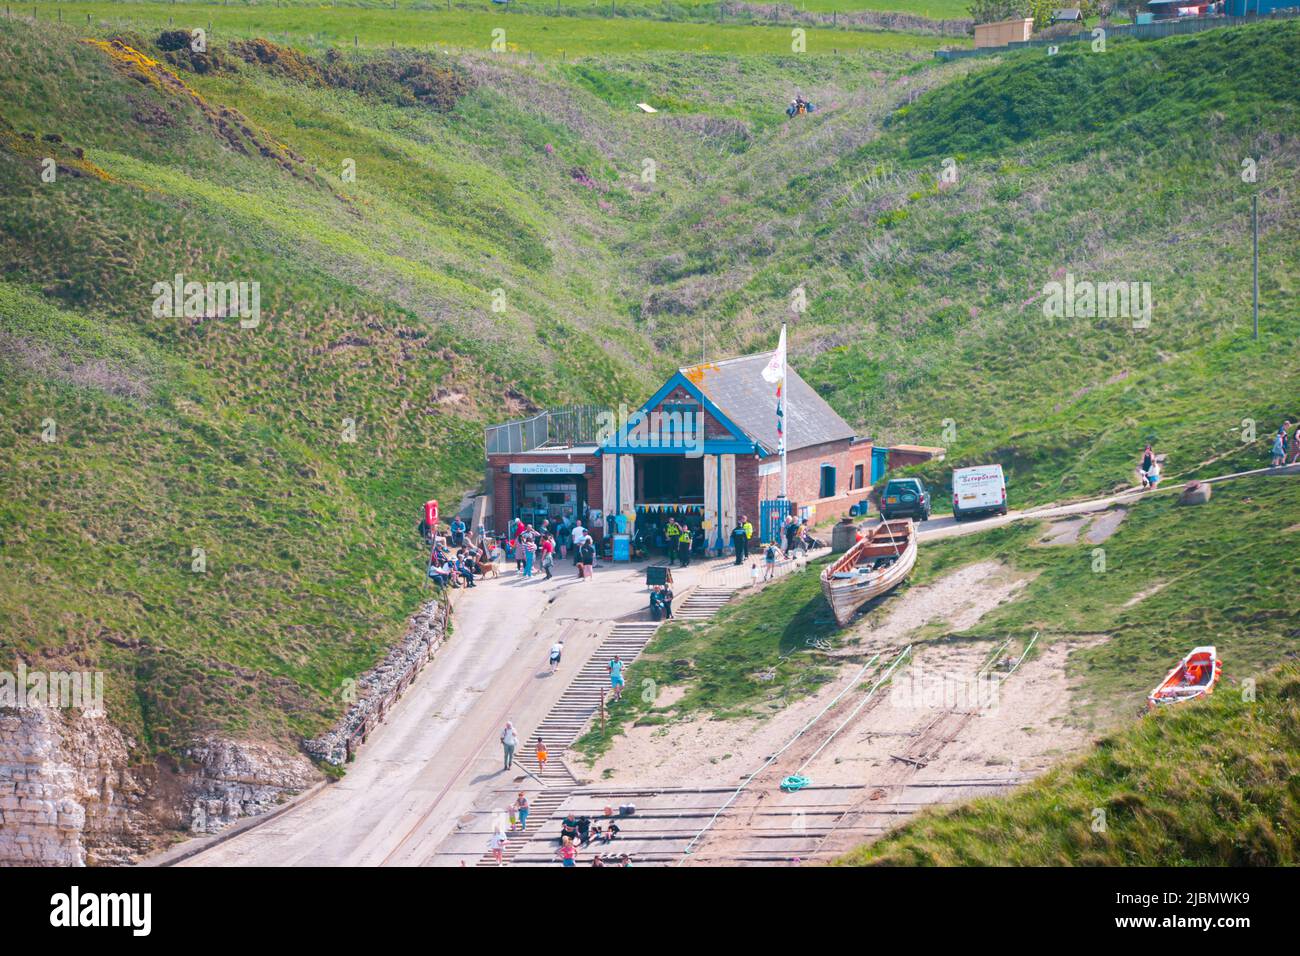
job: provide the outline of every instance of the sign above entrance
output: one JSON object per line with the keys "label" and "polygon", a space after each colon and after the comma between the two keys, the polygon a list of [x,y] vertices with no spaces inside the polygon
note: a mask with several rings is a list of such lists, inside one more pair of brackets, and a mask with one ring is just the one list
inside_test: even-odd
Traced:
{"label": "sign above entrance", "polygon": [[523,463],[511,462],[508,467],[510,474],[523,475],[580,475],[585,473],[587,465],[580,463]]}

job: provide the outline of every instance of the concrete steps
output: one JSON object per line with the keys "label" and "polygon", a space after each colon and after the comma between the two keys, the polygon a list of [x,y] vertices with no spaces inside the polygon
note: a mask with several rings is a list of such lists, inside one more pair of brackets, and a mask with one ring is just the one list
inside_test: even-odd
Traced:
{"label": "concrete steps", "polygon": [[[502,853],[502,865],[508,865],[515,856],[537,833],[569,798],[573,788],[554,787],[543,790],[529,797],[530,806],[527,829],[521,828],[507,832],[507,840]],[[475,866],[498,866],[489,850],[476,862]]]}
{"label": "concrete steps", "polygon": [[686,601],[678,608],[674,608],[674,617],[684,620],[691,621],[708,619],[729,602],[735,593],[734,589],[721,587],[709,588],[700,587],[691,592]]}
{"label": "concrete steps", "polygon": [[[618,622],[572,680],[562,695],[519,749],[515,761],[542,782],[543,789],[530,796],[529,828],[508,833],[502,861],[507,865],[545,826],[578,787],[578,781],[560,757],[583,733],[599,710],[602,691],[609,700],[608,662],[617,654],[629,666],[635,661],[658,630],[661,622],[647,621]],[[707,619],[730,600],[736,591],[728,587],[697,587],[673,614],[689,621]],[[536,748],[539,739],[545,741],[549,757],[544,771],[538,768]],[[475,864],[481,866],[496,866],[489,850]],[[545,858],[548,846],[539,843],[530,852]]]}

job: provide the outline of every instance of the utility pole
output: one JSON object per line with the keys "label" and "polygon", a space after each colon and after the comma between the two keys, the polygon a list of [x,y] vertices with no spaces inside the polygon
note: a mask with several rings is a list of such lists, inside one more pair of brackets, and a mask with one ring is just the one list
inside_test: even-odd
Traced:
{"label": "utility pole", "polygon": [[1257,341],[1259,337],[1259,279],[1258,226],[1257,193],[1252,193],[1252,235],[1253,257],[1253,339]]}

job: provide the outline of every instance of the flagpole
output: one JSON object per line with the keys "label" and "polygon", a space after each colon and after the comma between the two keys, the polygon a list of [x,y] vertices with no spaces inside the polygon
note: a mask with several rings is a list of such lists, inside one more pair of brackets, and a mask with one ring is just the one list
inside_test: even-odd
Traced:
{"label": "flagpole", "polygon": [[[788,414],[789,396],[786,352],[783,350],[781,372],[782,376],[781,387],[782,403],[781,416],[784,427],[781,445],[781,498],[788,500],[787,493],[787,451],[789,436],[789,423],[790,419]],[[786,346],[786,327],[783,322],[781,337],[782,346]]]}

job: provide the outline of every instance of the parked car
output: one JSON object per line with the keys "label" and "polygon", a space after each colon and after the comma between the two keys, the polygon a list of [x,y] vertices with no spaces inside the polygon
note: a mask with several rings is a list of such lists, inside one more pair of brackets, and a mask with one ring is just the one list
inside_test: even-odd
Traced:
{"label": "parked car", "polygon": [[911,517],[921,521],[928,521],[931,511],[931,495],[919,478],[898,478],[889,480],[881,494],[880,509],[882,518],[886,520],[901,517]]}
{"label": "parked car", "polygon": [[953,471],[953,518],[959,521],[967,517],[983,514],[995,513],[1007,515],[1007,498],[1005,478],[1001,466],[995,464],[957,469]]}

